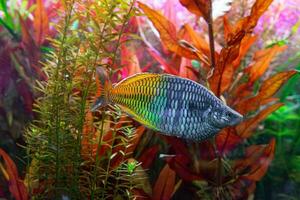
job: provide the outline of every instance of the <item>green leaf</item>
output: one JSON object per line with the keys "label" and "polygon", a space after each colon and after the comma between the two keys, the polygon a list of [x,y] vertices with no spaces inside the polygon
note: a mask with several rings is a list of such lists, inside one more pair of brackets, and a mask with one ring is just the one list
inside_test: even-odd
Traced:
{"label": "green leaf", "polygon": [[300,156],[298,155],[293,155],[292,157],[291,155],[289,161],[288,166],[290,170],[289,176],[295,181],[299,183],[300,183]]}
{"label": "green leaf", "polygon": [[0,18],[1,21],[0,22],[2,24],[1,20],[2,21],[3,21],[7,27],[4,28],[10,27],[8,28],[12,30],[14,29],[14,24],[12,16],[9,14],[8,9],[6,3],[8,1],[4,0],[0,0],[0,10],[2,10],[3,11],[5,15],[4,14],[4,18]]}
{"label": "green leaf", "polygon": [[128,163],[127,166],[127,170],[129,174],[132,174],[137,166],[137,161],[134,160],[134,161]]}
{"label": "green leaf", "polygon": [[272,41],[268,46],[267,44],[266,48],[270,48],[277,45],[279,46],[283,46],[287,44],[288,42],[288,40],[286,39],[281,39],[283,40],[278,40]]}
{"label": "green leaf", "polygon": [[297,33],[300,26],[300,20],[298,20],[296,24],[293,26],[291,30],[292,34],[296,34]]}
{"label": "green leaf", "polygon": [[199,62],[196,60],[192,60],[191,62],[192,66],[196,69],[200,69],[201,65],[200,62]]}

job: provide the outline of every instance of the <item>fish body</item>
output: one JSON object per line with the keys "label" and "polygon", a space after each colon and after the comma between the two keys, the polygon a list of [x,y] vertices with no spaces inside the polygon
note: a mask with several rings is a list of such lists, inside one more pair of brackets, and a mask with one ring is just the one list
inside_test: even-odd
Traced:
{"label": "fish body", "polygon": [[[224,127],[234,125],[238,123],[242,120],[242,116],[238,113],[226,105],[211,92],[203,86],[198,83],[191,80],[171,75],[165,74],[140,73],[129,77],[114,85],[107,87],[98,99],[92,109],[93,111],[102,106],[109,104],[116,104],[129,115],[142,124],[165,135],[174,136],[190,140],[198,141],[206,139],[214,135]],[[105,85],[105,80],[101,82]]]}

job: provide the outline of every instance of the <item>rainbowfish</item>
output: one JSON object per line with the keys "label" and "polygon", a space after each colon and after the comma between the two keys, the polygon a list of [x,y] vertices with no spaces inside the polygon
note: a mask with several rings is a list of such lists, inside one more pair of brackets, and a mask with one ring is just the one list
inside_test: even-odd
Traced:
{"label": "rainbowfish", "polygon": [[140,123],[151,129],[158,131],[166,135],[179,137],[184,139],[198,141],[206,139],[216,134],[223,128],[229,126],[234,126],[242,121],[243,116],[226,105],[210,91],[198,83],[194,81],[172,75],[165,74],[143,73],[136,74],[126,78],[113,86],[109,80],[105,69],[99,67],[96,70],[103,88],[101,94],[97,99],[91,109],[92,113],[98,109],[109,104],[116,104],[124,111]]}

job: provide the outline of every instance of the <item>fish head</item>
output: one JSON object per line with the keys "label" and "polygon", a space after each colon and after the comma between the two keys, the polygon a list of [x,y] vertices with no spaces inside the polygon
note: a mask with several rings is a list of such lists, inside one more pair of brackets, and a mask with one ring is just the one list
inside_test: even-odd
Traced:
{"label": "fish head", "polygon": [[239,113],[236,111],[225,105],[221,105],[221,106],[213,108],[212,108],[211,112],[210,119],[213,125],[219,128],[223,128],[229,126],[234,126],[238,124],[243,121],[243,116]]}

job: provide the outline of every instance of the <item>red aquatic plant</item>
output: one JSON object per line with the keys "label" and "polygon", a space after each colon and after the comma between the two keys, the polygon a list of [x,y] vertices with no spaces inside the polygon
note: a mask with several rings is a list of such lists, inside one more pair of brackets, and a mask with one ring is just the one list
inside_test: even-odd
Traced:
{"label": "red aquatic plant", "polygon": [[[0,75],[0,99],[1,103],[0,108],[0,113],[1,117],[0,124],[0,130],[6,133],[8,138],[14,140],[21,139],[24,125],[31,119],[34,117],[33,106],[34,99],[38,96],[38,92],[34,88],[37,80],[46,80],[45,72],[43,72],[41,63],[43,56],[43,52],[49,52],[49,42],[45,37],[54,36],[54,32],[49,29],[49,17],[53,16],[53,8],[59,7],[59,3],[50,3],[46,9],[42,0],[37,0],[35,4],[35,9],[31,9],[29,14],[33,17],[24,16],[17,11],[10,13],[8,2],[4,1],[1,1],[1,8],[4,15],[0,23],[0,66],[1,70]],[[28,8],[34,4],[31,0],[28,4]],[[5,141],[3,140],[0,145],[4,145]]]}
{"label": "red aquatic plant", "polygon": [[[9,185],[9,191],[14,198],[14,199],[19,200],[25,200],[29,199],[26,186],[25,185],[23,181],[23,180],[20,179],[17,168],[14,162],[9,156],[6,152],[1,149],[0,150],[0,158],[3,160],[0,160],[0,171],[8,185]],[[2,196],[0,193],[0,197],[5,197],[3,196]]]}
{"label": "red aquatic plant", "polygon": [[[222,199],[227,198],[235,199],[246,198],[253,194],[256,182],[264,176],[274,156],[275,140],[273,139],[266,145],[245,145],[245,141],[252,136],[259,124],[270,114],[283,105],[273,96],[287,80],[297,73],[293,70],[274,74],[266,73],[274,57],[288,47],[281,47],[276,45],[272,47],[255,52],[249,65],[244,67],[241,63],[247,53],[258,37],[252,33],[260,16],[265,12],[272,1],[255,0],[249,15],[239,20],[232,26],[225,14],[223,18],[224,30],[224,45],[220,52],[214,52],[213,29],[211,15],[211,1],[193,0],[185,0],[179,2],[192,13],[203,18],[209,26],[209,43],[186,23],[178,32],[174,24],[157,11],[152,9],[145,4],[139,3],[141,9],[159,32],[162,45],[169,52],[170,58],[164,58],[154,49],[149,48],[148,52],[162,65],[165,72],[182,76],[205,83],[215,95],[225,100],[227,104],[245,116],[245,120],[237,126],[225,128],[215,137],[215,141],[203,141],[198,144],[185,142],[176,138],[164,137],[166,142],[170,145],[169,153],[173,155],[165,159],[171,169],[175,171],[178,178],[184,181],[181,188],[184,188],[184,184],[193,183],[195,191],[204,189],[214,193],[214,198]],[[174,185],[169,186],[161,183],[161,190],[166,191],[173,190],[173,192],[168,192],[168,196],[155,197],[169,199],[175,192]],[[242,147],[242,155],[229,159],[228,156],[233,157],[232,153]],[[190,58],[202,64],[200,69],[195,68],[191,63]],[[256,84],[261,85],[256,92]],[[200,198],[204,195],[199,192]],[[142,158],[142,162],[148,161]]]}
{"label": "red aquatic plant", "polygon": [[[46,8],[44,4],[45,0],[27,1],[27,15],[18,10],[11,10],[9,1],[0,0],[1,13],[4,13],[0,20],[0,99],[0,131],[2,136],[0,147],[8,146],[8,151],[12,156],[16,151],[18,155],[22,150],[16,145],[16,141],[24,145],[23,138],[24,126],[36,116],[33,110],[34,99],[40,95],[35,89],[36,81],[46,80],[47,79],[42,67],[41,61],[43,61],[44,54],[50,52],[48,37],[54,37],[55,33],[50,27],[49,21],[52,20],[55,8],[59,7],[60,3],[48,3]],[[27,199],[25,193],[18,195],[16,191],[19,187],[19,192],[25,188],[20,182],[17,176],[17,170],[11,160],[2,152],[3,159],[7,161],[6,169],[9,175],[8,184],[4,184],[0,181],[4,191],[7,187],[16,189],[9,190],[16,199]],[[24,168],[21,165],[19,169]]]}

